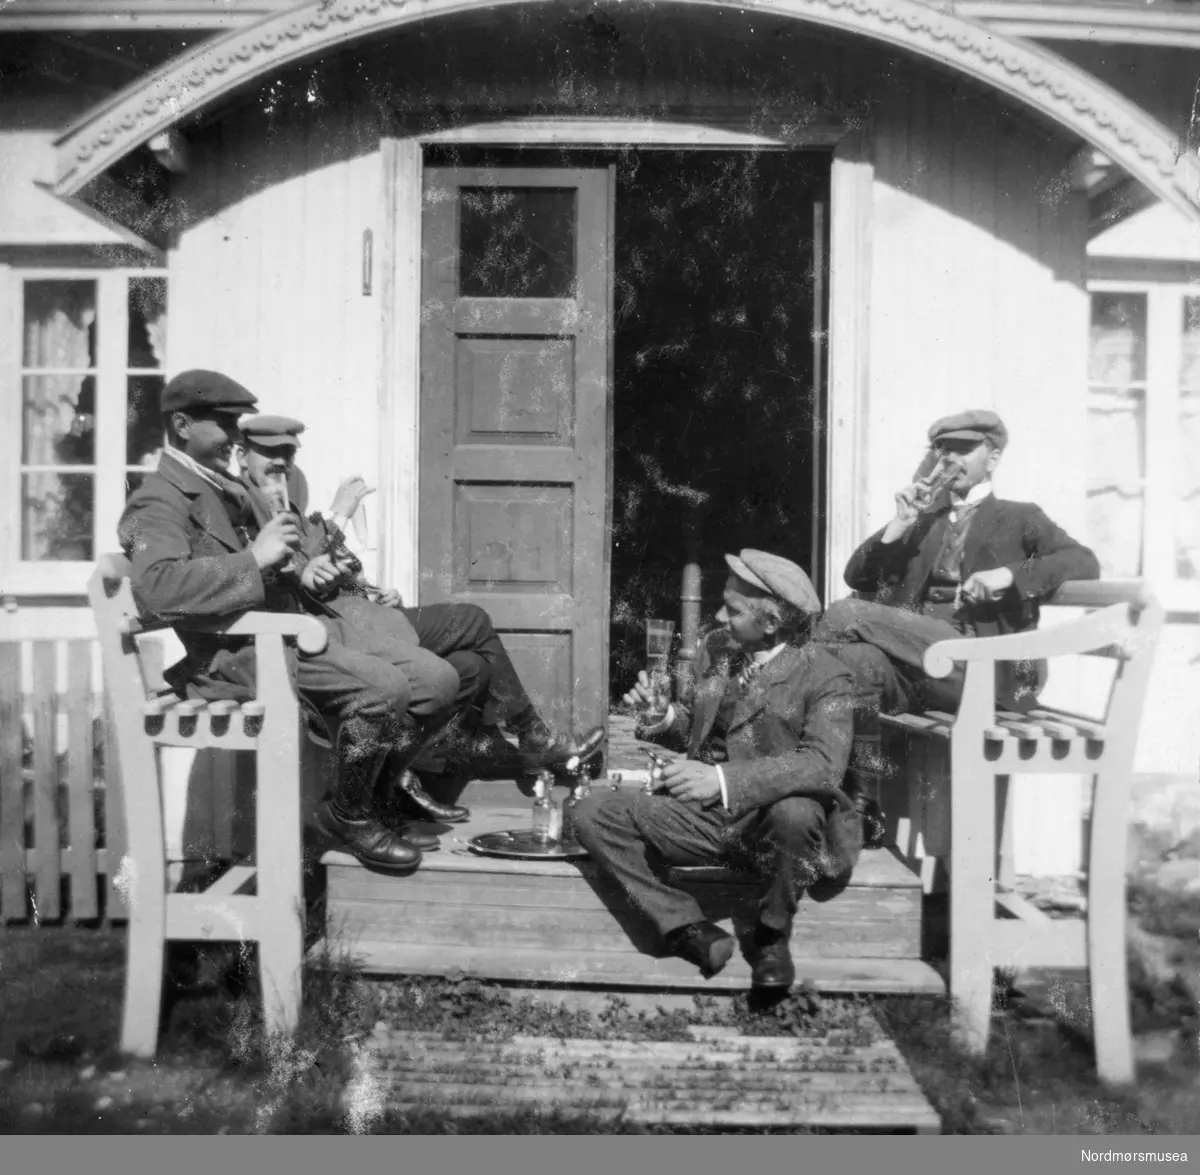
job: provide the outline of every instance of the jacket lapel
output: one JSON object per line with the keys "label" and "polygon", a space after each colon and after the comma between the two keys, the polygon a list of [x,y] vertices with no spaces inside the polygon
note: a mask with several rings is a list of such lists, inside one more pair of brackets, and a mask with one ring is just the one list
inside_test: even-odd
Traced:
{"label": "jacket lapel", "polygon": [[219,492],[214,486],[177,461],[164,454],[158,465],[158,473],[191,499],[190,516],[197,526],[233,552],[239,552],[246,546],[239,538],[230,519]]}
{"label": "jacket lapel", "polygon": [[729,677],[721,673],[702,674],[697,680],[693,704],[693,717],[689,734],[689,754],[694,758],[711,733]]}
{"label": "jacket lapel", "polygon": [[909,573],[906,578],[907,594],[912,600],[919,600],[922,596],[927,582],[939,555],[948,525],[948,513],[944,510],[931,517],[927,527],[919,542],[917,553]]}
{"label": "jacket lapel", "polygon": [[962,552],[961,575],[964,581],[976,570],[980,555],[988,543],[994,532],[998,515],[995,496],[991,494],[981,501],[975,509],[974,514],[970,521]]}
{"label": "jacket lapel", "polygon": [[803,656],[803,650],[788,645],[751,678],[749,685],[733,709],[726,734],[752,720],[767,706],[771,690],[789,678],[796,668],[799,658]]}

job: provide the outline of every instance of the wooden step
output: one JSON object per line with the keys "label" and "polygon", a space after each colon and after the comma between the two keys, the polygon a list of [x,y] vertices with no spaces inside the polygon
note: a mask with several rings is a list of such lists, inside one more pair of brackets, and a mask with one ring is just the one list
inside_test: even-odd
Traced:
{"label": "wooden step", "polygon": [[[332,955],[345,947],[352,961],[367,974],[396,975],[458,976],[506,982],[678,992],[745,991],[750,983],[750,967],[738,953],[718,976],[705,981],[694,966],[674,957],[657,958],[630,950],[623,952],[598,952],[432,946],[393,939],[383,941],[357,940],[349,942],[337,936],[327,944]],[[919,959],[855,958],[806,958],[796,954],[797,985],[832,994],[945,994],[946,984],[935,968]],[[327,943],[318,943],[311,949],[314,956],[324,955]]]}
{"label": "wooden step", "polygon": [[[348,950],[368,972],[446,974],[454,971],[501,980],[666,989],[744,988],[749,982],[749,965],[738,955],[714,981],[704,981],[693,966],[674,958],[661,958],[656,934],[630,905],[624,893],[587,861],[529,861],[480,856],[466,846],[480,832],[527,827],[530,802],[512,784],[473,784],[461,798],[473,809],[470,822],[443,830],[441,850],[428,854],[417,872],[401,878],[367,870],[346,853],[325,854],[327,930],[331,948]],[[792,947],[801,978],[828,992],[943,992],[945,986],[937,973],[920,959],[921,881],[891,850],[864,852],[849,884],[837,892],[816,890],[803,898],[794,923]],[[694,894],[707,915],[747,941],[756,920],[757,882],[723,869],[673,869],[674,879]]]}
{"label": "wooden step", "polygon": [[[351,858],[327,854],[327,909],[342,930],[359,940],[385,941],[393,937],[433,945],[574,951],[654,949],[653,934],[633,910],[622,891],[588,864],[494,861],[443,850],[430,856],[417,873],[398,878],[366,870]],[[803,900],[794,922],[793,943],[798,954],[826,957],[919,958],[921,892],[905,878],[903,886],[880,883],[896,859],[883,852],[860,869],[875,884],[852,884],[826,901]],[[755,923],[757,886],[743,881],[692,880],[686,870],[675,870],[674,877],[697,898],[705,915],[738,931],[748,931]],[[524,872],[523,866],[531,865],[542,872]]]}

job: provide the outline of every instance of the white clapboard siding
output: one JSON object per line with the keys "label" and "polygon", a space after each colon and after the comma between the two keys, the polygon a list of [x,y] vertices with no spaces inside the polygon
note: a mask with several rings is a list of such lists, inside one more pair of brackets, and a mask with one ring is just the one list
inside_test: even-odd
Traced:
{"label": "white clapboard siding", "polygon": [[891,515],[893,492],[909,478],[924,445],[926,427],[939,415],[969,406],[998,409],[1010,427],[1011,443],[996,477],[1001,496],[1046,503],[1058,522],[1079,534],[1083,530],[1084,479],[1082,446],[1063,441],[1084,435],[1088,297],[1082,285],[1087,204],[1066,185],[1067,144],[980,101],[953,95],[944,84],[917,76],[900,101],[880,111],[875,140],[870,410],[867,428],[870,527],[879,527]]}
{"label": "white clapboard siding", "polygon": [[[207,137],[199,135],[190,176],[179,183],[193,217],[170,254],[172,371],[198,366],[220,370],[243,383],[259,397],[259,410],[295,416],[308,425],[298,459],[309,480],[312,508],[328,509],[339,481],[355,473],[378,485],[377,373],[380,310],[377,273],[381,186],[377,140],[364,146],[350,124],[352,110],[329,102],[298,119],[293,111],[270,127],[259,105],[237,108]],[[372,232],[376,265],[369,297],[363,293],[363,236]],[[369,498],[364,511],[368,521],[367,571],[373,574],[375,504]]]}

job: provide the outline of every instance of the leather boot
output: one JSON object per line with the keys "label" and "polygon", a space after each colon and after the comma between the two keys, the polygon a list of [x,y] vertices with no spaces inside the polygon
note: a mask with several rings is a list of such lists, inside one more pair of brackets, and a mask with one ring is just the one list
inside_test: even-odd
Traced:
{"label": "leather boot", "polygon": [[569,736],[556,735],[541,719],[520,732],[518,747],[522,764],[527,772],[534,773],[540,770],[549,770],[557,773],[572,774],[582,765],[600,754],[607,735],[603,726],[594,727],[579,739]]}
{"label": "leather boot", "polygon": [[387,828],[406,843],[426,854],[440,849],[440,837],[436,833],[424,830],[407,820],[390,817],[386,812],[379,812],[379,819]]}
{"label": "leather boot", "polygon": [[315,809],[314,820],[316,826],[340,847],[352,854],[363,864],[391,872],[406,873],[415,870],[423,859],[421,851],[393,833],[375,817],[351,818],[338,813],[330,801],[324,801]]}
{"label": "leather boot", "polygon": [[460,823],[470,818],[470,810],[464,806],[443,804],[433,799],[426,791],[416,774],[409,769],[405,769],[391,780],[385,791],[385,803],[390,809],[394,806],[397,816],[402,817],[407,811],[414,818],[449,823]]}
{"label": "leather boot", "polygon": [[681,926],[666,935],[666,946],[671,953],[696,965],[705,978],[711,978],[721,971],[732,956],[736,943],[734,938],[712,922],[702,921]]}
{"label": "leather boot", "polygon": [[752,986],[759,988],[790,988],[795,979],[795,969],[790,950],[790,928],[782,931],[759,924],[756,928],[750,961],[752,966]]}
{"label": "leather boot", "polygon": [[883,846],[886,840],[886,817],[880,805],[871,794],[868,783],[851,769],[847,774],[841,788],[851,800],[862,821],[863,849],[877,849]]}

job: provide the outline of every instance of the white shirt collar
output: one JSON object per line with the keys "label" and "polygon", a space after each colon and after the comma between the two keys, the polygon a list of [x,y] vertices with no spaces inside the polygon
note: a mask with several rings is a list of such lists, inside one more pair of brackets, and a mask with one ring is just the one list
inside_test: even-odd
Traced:
{"label": "white shirt collar", "polygon": [[787,646],[785,641],[768,650],[762,650],[752,654],[752,662],[757,667],[764,665],[781,653]]}
{"label": "white shirt collar", "polygon": [[163,449],[163,454],[169,457],[210,484],[219,489],[224,488],[217,475],[212,471],[201,465],[181,450],[171,447]]}
{"label": "white shirt collar", "polygon": [[993,493],[993,488],[990,480],[984,480],[971,487],[967,494],[960,499],[957,495],[951,494],[951,507],[955,511],[976,506]]}

